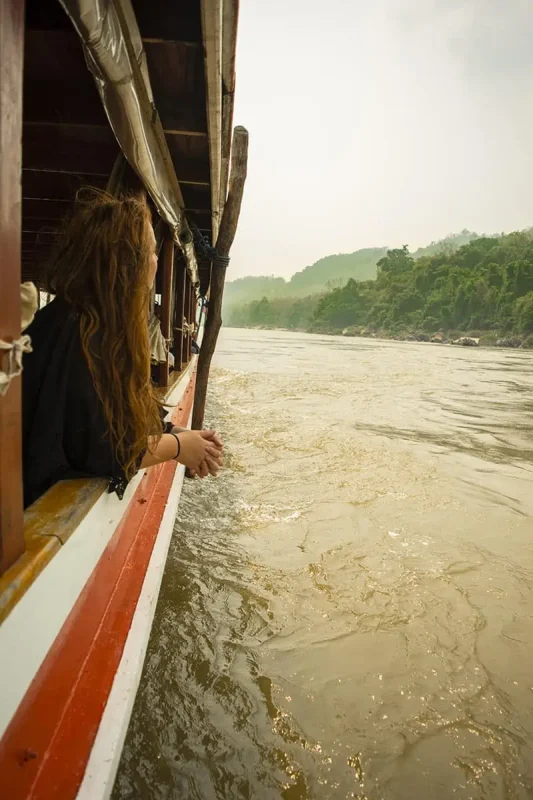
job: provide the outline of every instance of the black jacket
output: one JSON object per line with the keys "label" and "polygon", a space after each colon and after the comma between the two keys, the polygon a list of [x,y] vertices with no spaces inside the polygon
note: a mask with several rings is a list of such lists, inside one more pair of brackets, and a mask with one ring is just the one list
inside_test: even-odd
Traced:
{"label": "black jacket", "polygon": [[23,454],[24,500],[25,507],[32,503],[57,481],[69,478],[104,477],[112,480],[112,486],[120,496],[127,482],[123,470],[115,459],[102,406],[96,392],[88,365],[82,349],[77,315],[70,305],[56,298],[38,313],[26,332],[31,336],[33,352],[24,356],[23,369]]}

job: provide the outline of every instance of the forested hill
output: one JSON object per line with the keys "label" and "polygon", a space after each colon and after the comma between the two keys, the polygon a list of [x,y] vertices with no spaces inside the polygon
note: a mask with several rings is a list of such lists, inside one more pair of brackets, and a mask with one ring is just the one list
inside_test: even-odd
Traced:
{"label": "forested hill", "polygon": [[533,233],[529,230],[496,237],[477,237],[457,249],[437,248],[437,253],[415,257],[405,247],[389,251],[377,262],[377,279],[364,281],[349,280],[346,284],[324,293],[303,298],[262,298],[233,309],[226,322],[231,325],[278,327],[329,333],[340,333],[344,330],[400,336],[418,332],[427,335],[440,332],[453,337],[453,332],[461,332],[476,336],[516,335],[524,338],[533,335]]}
{"label": "forested hill", "polygon": [[247,277],[228,282],[225,287],[224,302],[226,307],[244,304],[263,297],[269,299],[285,297],[303,297],[324,292],[345,284],[350,278],[363,281],[376,278],[376,264],[386,253],[386,248],[370,248],[360,250],[350,254],[340,254],[327,256],[298,272],[289,281],[271,276]]}
{"label": "forested hill", "polygon": [[[351,279],[359,281],[372,280],[376,278],[378,261],[386,255],[387,247],[361,249],[350,254],[338,254],[327,256],[298,272],[288,281],[280,277],[268,276],[251,276],[227,282],[224,295],[224,304],[226,313],[233,307],[247,304],[264,297],[270,300],[277,298],[301,298],[321,294],[344,285]],[[413,253],[414,258],[445,252],[451,252],[477,238],[477,234],[464,229],[461,233],[451,235],[418,250]]]}
{"label": "forested hill", "polygon": [[350,279],[362,281],[375,279],[377,272],[377,262],[386,255],[386,248],[369,248],[359,250],[353,253],[332,255],[323,258],[301,271],[296,273],[286,285],[286,294],[293,297],[306,296],[322,292],[326,289],[331,289],[343,285]]}
{"label": "forested hill", "polygon": [[[427,246],[419,248],[412,254],[413,258],[417,259],[424,256],[431,256],[446,253],[450,254],[456,251],[461,247],[480,237],[477,233],[464,229],[461,233],[451,234],[441,240],[434,242]],[[487,238],[494,238],[498,235],[496,234]]]}

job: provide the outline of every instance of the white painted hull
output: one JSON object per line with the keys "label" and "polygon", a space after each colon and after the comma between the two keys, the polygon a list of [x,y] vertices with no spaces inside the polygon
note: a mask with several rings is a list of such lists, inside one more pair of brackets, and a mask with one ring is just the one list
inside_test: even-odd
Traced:
{"label": "white painted hull", "polygon": [[[172,462],[138,474],[131,482],[122,501],[114,494],[103,493],[74,532],[26,592],[0,627],[0,652],[11,656],[0,660],[0,797],[8,789],[10,799],[59,797],[63,800],[76,797],[86,800],[99,800],[110,797],[140,679],[184,478],[184,467]],[[32,705],[38,716],[49,686],[52,693],[62,664],[68,664],[69,653],[64,638],[76,639],[73,625],[83,625],[84,616],[89,617],[91,605],[84,611],[88,591],[97,597],[103,577],[107,562],[116,557],[122,527],[136,547],[135,539],[124,520],[128,514],[142,514],[142,503],[146,503],[148,519],[142,518],[140,525],[149,528],[151,516],[157,517],[157,530],[148,531],[153,540],[142,574],[135,577],[140,589],[132,608],[131,621],[123,633],[123,641],[112,640],[112,645],[96,635],[87,644],[87,655],[81,654],[80,683],[84,681],[89,689],[88,713],[92,714],[95,735],[89,736],[86,752],[77,752],[73,762],[76,768],[69,779],[69,760],[67,752],[62,768],[65,774],[49,769],[54,757],[54,741],[66,733],[66,727],[78,724],[69,697],[65,697],[65,721],[70,713],[70,724],[59,719],[44,754],[42,743],[33,745],[37,720],[32,720]],[[197,362],[194,358],[167,400],[170,406],[178,406],[181,419],[169,413],[182,426],[190,425],[192,381]],[[102,705],[97,719],[89,701],[92,682],[90,662],[99,646],[103,651],[95,656],[105,660],[105,646],[113,653],[121,647],[120,657],[103,690],[101,674],[94,674],[95,694]],[[117,580],[128,598],[128,560],[131,555],[129,550]],[[163,467],[175,470],[162,481],[149,474]],[[147,501],[143,493],[147,480],[156,486]],[[111,596],[98,626],[106,626],[106,614],[114,601]],[[84,710],[78,712],[80,726],[84,725]],[[185,394],[189,397],[187,408],[182,404]],[[55,656],[58,665],[48,665]],[[23,779],[17,780],[17,766]],[[79,696],[87,700],[85,689]],[[71,691],[78,690],[76,680]]]}

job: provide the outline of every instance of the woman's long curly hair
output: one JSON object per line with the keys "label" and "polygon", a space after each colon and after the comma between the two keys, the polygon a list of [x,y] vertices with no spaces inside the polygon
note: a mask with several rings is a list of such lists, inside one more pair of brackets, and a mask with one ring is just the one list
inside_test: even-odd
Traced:
{"label": "woman's long curly hair", "polygon": [[162,435],[158,401],[150,377],[150,351],[148,327],[149,277],[154,248],[150,212],[144,197],[138,195],[116,198],[102,191],[83,189],[78,193],[74,209],[66,224],[45,273],[46,289],[74,307],[79,318],[81,341],[97,394],[103,406],[110,439],[117,461],[129,479],[136,472],[143,452],[147,447],[149,437]]}

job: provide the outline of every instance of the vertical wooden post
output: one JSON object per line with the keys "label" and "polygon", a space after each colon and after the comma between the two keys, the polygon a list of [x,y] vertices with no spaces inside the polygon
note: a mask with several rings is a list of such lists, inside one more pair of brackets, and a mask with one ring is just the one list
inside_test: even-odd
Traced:
{"label": "vertical wooden post", "polygon": [[[215,349],[222,320],[221,312],[226,269],[222,263],[214,263],[212,268],[208,310],[203,341],[198,362],[192,425],[192,429],[202,429],[205,411],[205,405],[211,360]],[[218,256],[223,258],[228,256],[235,237],[247,173],[248,133],[244,127],[236,127],[233,136],[229,190],[220,225],[216,246]]]}
{"label": "vertical wooden post", "polygon": [[185,292],[186,266],[184,260],[180,258],[177,265],[176,276],[176,292],[175,301],[174,324],[175,360],[176,369],[180,372],[183,367],[184,360],[183,355],[184,340],[183,321],[184,312]]}
{"label": "vertical wooden post", "polygon": [[190,361],[192,354],[192,341],[194,337],[194,334],[192,329],[194,324],[195,291],[191,281],[190,288],[189,299],[188,316],[189,328],[188,351],[188,360]]}
{"label": "vertical wooden post", "polygon": [[[163,263],[162,286],[162,298],[161,331],[163,336],[168,343],[171,338],[171,313],[173,289],[174,255],[174,244],[169,230],[166,230],[163,244],[161,258]],[[163,386],[168,386],[169,380],[169,357],[167,352],[166,363],[161,364],[159,368],[159,383]]]}
{"label": "vertical wooden post", "polygon": [[198,298],[196,293],[193,289],[192,300],[192,310],[191,308],[192,323],[194,327],[193,337],[197,342],[198,334],[198,325],[197,321],[198,303]]}
{"label": "vertical wooden post", "polygon": [[[20,295],[21,273],[21,201],[23,54],[24,50],[24,2],[20,0],[0,0],[0,251],[1,255],[0,276],[0,339],[10,343],[21,336],[21,312]],[[13,379],[5,395],[0,398],[0,574],[13,564],[24,551],[23,516],[21,377]],[[5,368],[7,361],[0,356],[0,369]]]}
{"label": "vertical wooden post", "polygon": [[184,337],[183,360],[184,364],[188,364],[190,357],[190,334],[188,329],[190,312],[190,302],[191,282],[189,274],[186,272],[185,285],[185,291],[184,314],[183,316],[184,320],[184,325],[186,325],[186,329],[184,332]]}

